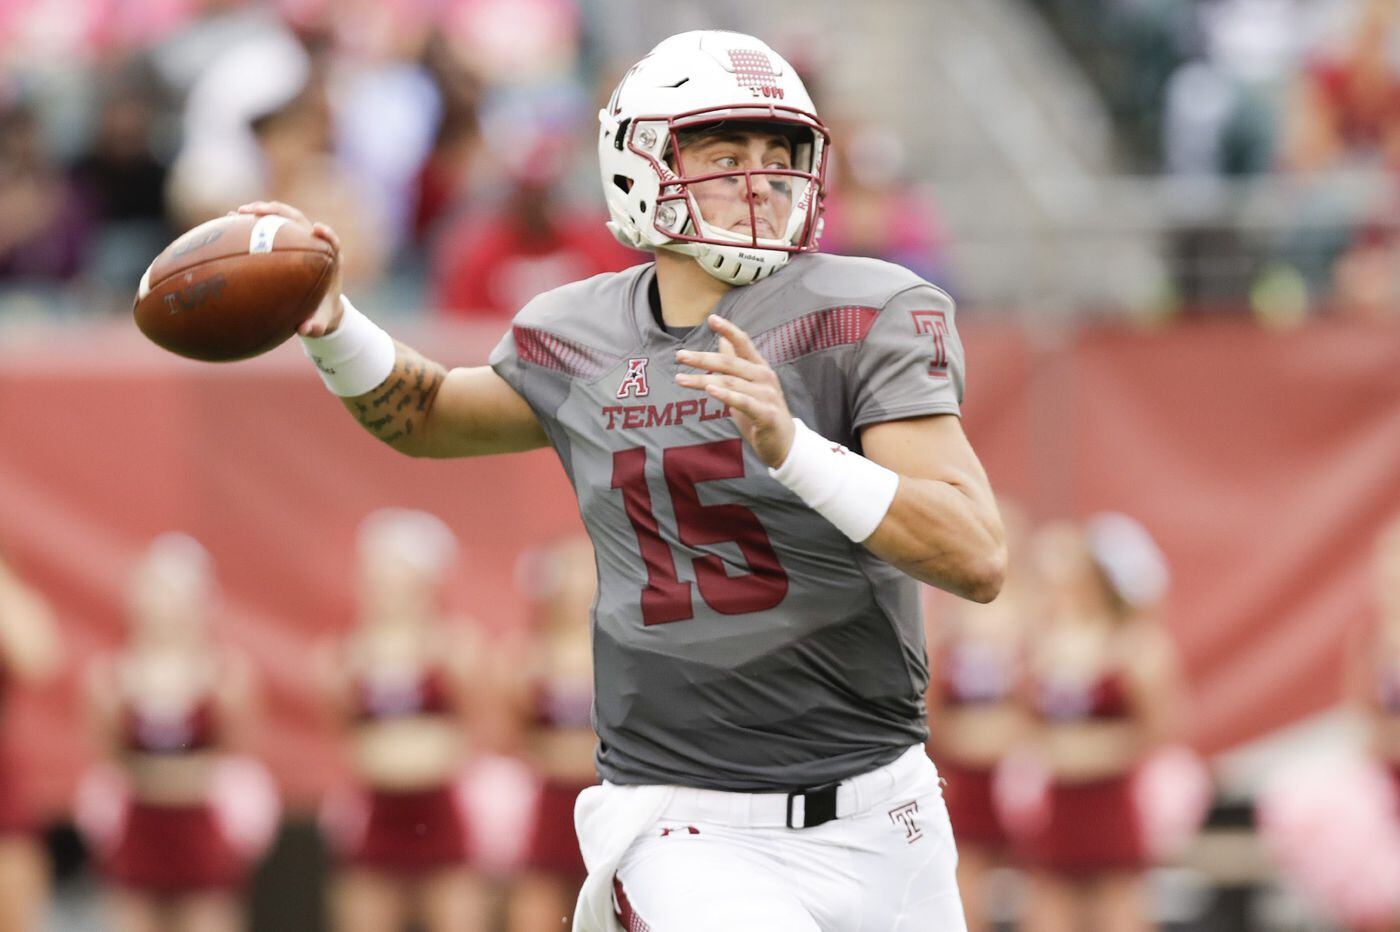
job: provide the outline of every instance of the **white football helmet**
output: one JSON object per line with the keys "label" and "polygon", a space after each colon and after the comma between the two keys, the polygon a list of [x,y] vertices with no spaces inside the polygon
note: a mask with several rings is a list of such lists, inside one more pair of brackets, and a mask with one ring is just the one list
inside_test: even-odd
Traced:
{"label": "white football helmet", "polygon": [[[817,249],[829,137],[802,82],[789,63],[759,39],[735,32],[691,31],[665,39],[625,74],[600,117],[599,151],[601,175],[611,219],[607,226],[624,246],[650,251],[663,248],[693,256],[707,272],[730,284],[745,285],[766,277],[785,264],[793,253]],[[687,177],[676,134],[725,121],[772,124],[794,140],[792,170],[725,171]],[[753,192],[753,175],[785,176],[793,203],[785,228],[775,237],[762,237],[752,216],[748,234],[721,229],[705,221],[689,186],[727,176],[739,178]]]}

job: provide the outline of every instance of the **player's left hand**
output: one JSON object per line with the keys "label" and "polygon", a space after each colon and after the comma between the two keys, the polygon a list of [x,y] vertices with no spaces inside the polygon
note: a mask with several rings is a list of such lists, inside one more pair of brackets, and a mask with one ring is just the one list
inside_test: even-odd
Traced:
{"label": "player's left hand", "polygon": [[766,465],[775,468],[782,464],[792,444],[795,428],[777,375],[758,352],[749,336],[731,321],[712,314],[706,324],[719,335],[719,352],[678,351],[678,363],[703,371],[699,374],[677,373],[676,382],[682,386],[703,391],[729,407],[742,435]]}

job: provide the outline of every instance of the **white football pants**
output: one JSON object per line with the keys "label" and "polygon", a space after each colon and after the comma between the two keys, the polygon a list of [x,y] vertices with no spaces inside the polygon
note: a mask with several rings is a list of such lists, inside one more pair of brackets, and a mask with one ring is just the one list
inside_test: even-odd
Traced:
{"label": "white football pants", "polygon": [[[791,818],[786,794],[725,792],[684,788],[675,789],[660,816],[636,836],[618,863],[614,892],[623,928],[637,932],[966,932],[955,876],[957,856],[936,770],[921,746],[914,746],[892,764],[843,782],[836,792],[836,819],[808,828],[788,828],[787,823],[803,824],[801,797]],[[606,785],[587,792],[608,793]]]}

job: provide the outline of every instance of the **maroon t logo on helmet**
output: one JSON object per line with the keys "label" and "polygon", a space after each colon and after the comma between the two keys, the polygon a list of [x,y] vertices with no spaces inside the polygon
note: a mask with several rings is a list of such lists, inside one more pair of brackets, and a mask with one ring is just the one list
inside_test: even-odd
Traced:
{"label": "maroon t logo on helmet", "polygon": [[946,312],[937,310],[910,311],[914,320],[916,332],[931,335],[933,339],[932,353],[927,372],[931,378],[946,379],[948,375],[947,337],[949,331]]}
{"label": "maroon t logo on helmet", "polygon": [[628,358],[627,363],[627,370],[615,396],[620,399],[631,396],[636,397],[643,397],[649,394],[646,371],[649,362],[649,358]]}

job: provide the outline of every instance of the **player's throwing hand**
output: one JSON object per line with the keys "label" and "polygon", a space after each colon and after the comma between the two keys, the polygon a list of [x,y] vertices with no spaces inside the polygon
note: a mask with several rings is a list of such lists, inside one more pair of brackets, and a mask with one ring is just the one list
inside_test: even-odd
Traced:
{"label": "player's throwing hand", "polygon": [[[337,329],[342,317],[340,268],[337,262],[334,280],[327,289],[325,297],[317,310],[299,326],[297,333],[305,337],[322,337]],[[334,230],[324,223],[312,223],[299,209],[278,201],[258,201],[240,205],[234,213],[261,215],[272,214],[285,217],[295,223],[310,227],[315,235],[327,241],[338,257],[341,250],[341,243]]]}
{"label": "player's throwing hand", "polygon": [[782,464],[792,444],[795,428],[777,375],[758,351],[747,333],[730,321],[712,313],[707,320],[708,326],[719,335],[719,352],[678,351],[677,362],[702,370],[707,374],[680,373],[675,377],[678,385],[703,391],[729,406],[742,435],[766,465],[776,468]]}

